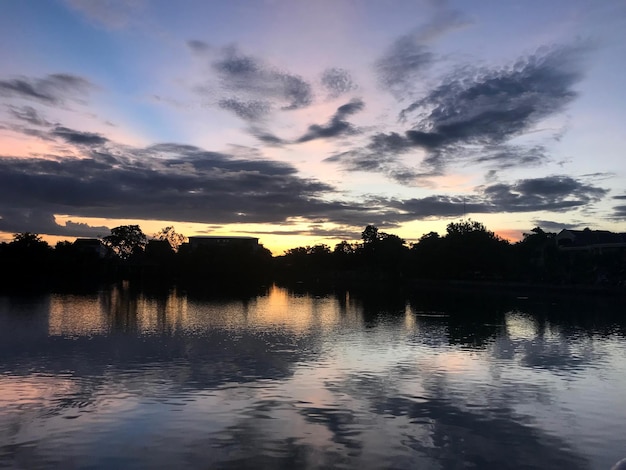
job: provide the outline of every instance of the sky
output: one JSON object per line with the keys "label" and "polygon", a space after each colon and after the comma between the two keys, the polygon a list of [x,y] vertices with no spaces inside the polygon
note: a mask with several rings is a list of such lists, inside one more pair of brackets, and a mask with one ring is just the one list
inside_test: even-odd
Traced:
{"label": "sky", "polygon": [[0,240],[10,240],[14,232],[35,232],[51,242],[108,235],[114,226],[138,223],[148,236],[171,224],[182,234],[255,236],[276,255],[297,246],[356,241],[369,223],[412,242],[432,230],[443,234],[448,223],[470,218],[512,241],[538,225],[547,231],[588,228],[626,232],[626,90],[626,3],[622,0],[481,1],[401,0],[272,0],[244,1],[52,0],[44,2],[3,0],[0,25]]}

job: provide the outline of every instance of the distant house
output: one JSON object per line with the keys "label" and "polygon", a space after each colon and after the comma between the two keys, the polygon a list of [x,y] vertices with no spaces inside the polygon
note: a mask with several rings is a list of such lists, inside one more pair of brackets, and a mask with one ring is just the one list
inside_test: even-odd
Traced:
{"label": "distant house", "polygon": [[145,254],[148,256],[157,257],[168,256],[174,253],[174,251],[171,245],[168,240],[162,240],[152,239],[147,242],[145,249]]}
{"label": "distant house", "polygon": [[109,249],[104,245],[100,239],[88,238],[78,238],[74,241],[73,246],[77,251],[78,253],[85,254],[92,254],[97,255],[100,259],[107,257],[110,253]]}
{"label": "distant house", "polygon": [[615,233],[603,230],[591,230],[587,228],[583,230],[571,230],[565,229],[555,236],[555,240],[560,251],[583,251],[592,252],[598,254],[609,251],[626,248],[626,233]]}
{"label": "distant house", "polygon": [[247,248],[254,252],[263,246],[258,243],[259,239],[260,238],[243,236],[192,236],[188,238],[188,246],[191,251],[206,247],[206,248],[227,247]]}

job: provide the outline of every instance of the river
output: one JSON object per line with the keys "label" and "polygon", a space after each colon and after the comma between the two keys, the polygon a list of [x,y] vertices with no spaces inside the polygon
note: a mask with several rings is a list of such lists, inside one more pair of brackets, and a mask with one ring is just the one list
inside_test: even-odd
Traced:
{"label": "river", "polygon": [[626,455],[626,319],[623,299],[440,291],[402,292],[392,289],[375,289],[308,292],[272,286],[255,293],[208,296],[172,288],[150,293],[124,283],[82,293],[0,295],[0,468],[244,468],[265,469],[285,468],[564,469],[607,469]]}

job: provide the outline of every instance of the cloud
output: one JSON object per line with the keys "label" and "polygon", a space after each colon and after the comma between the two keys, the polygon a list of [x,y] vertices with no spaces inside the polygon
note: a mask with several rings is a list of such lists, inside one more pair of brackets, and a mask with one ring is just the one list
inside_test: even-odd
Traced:
{"label": "cloud", "polygon": [[402,119],[408,119],[416,112],[420,112],[410,138],[415,144],[427,149],[454,144],[496,144],[523,133],[546,117],[561,112],[577,95],[574,87],[582,77],[581,58],[586,49],[580,46],[553,48],[522,59],[511,66],[498,69],[482,69],[464,68],[452,74],[423,98],[415,101],[401,112]]}
{"label": "cloud", "polygon": [[491,168],[503,169],[527,166],[535,166],[544,162],[548,159],[545,147],[538,145],[530,147],[526,147],[510,145],[500,145],[493,148],[486,147],[472,157],[472,161],[476,163],[487,163]]}
{"label": "cloud", "polygon": [[220,100],[218,103],[221,108],[232,111],[239,117],[245,120],[254,121],[258,120],[267,115],[271,109],[271,105],[267,101],[253,100],[246,102],[231,98]]}
{"label": "cloud", "polygon": [[[618,205],[613,208],[612,218],[623,220],[625,220],[626,218],[626,205]],[[622,195],[616,195],[611,198],[620,201],[626,200],[626,194]]]}
{"label": "cloud", "polygon": [[455,217],[473,213],[560,211],[564,209],[573,209],[589,205],[601,199],[608,191],[604,189],[589,185],[568,176],[551,176],[547,177],[519,180],[512,183],[500,183],[476,188],[475,194],[463,195],[435,195],[422,198],[415,198],[404,200],[390,200],[388,204],[399,211],[398,220],[406,221],[426,218]]}
{"label": "cloud", "polygon": [[59,126],[55,128],[51,133],[54,136],[59,137],[71,144],[84,145],[101,145],[106,143],[109,140],[99,134],[87,132],[83,132]]}
{"label": "cloud", "polygon": [[329,163],[338,163],[347,171],[358,171],[382,173],[401,184],[408,185],[414,185],[425,178],[439,174],[432,169],[428,172],[419,171],[415,168],[411,168],[400,160],[403,155],[415,150],[415,146],[407,137],[395,132],[386,133],[380,132],[370,136],[367,145],[331,155],[323,161]]}
{"label": "cloud", "polygon": [[359,87],[354,82],[350,74],[347,70],[340,68],[328,68],[322,73],[321,82],[322,87],[327,91],[330,98],[335,98],[355,90]]}
{"label": "cloud", "polygon": [[202,54],[210,50],[211,46],[207,43],[203,41],[199,40],[190,40],[186,43],[189,48],[190,48],[192,52],[200,54]]}
{"label": "cloud", "polygon": [[[298,177],[295,167],[278,161],[237,158],[217,152],[210,152],[193,146],[174,144],[161,144],[148,147],[131,149],[122,147],[111,153],[101,149],[97,152],[91,152],[90,157],[78,159],[0,158],[0,215],[6,220],[15,220],[15,213],[66,214],[77,217],[94,217],[195,222],[222,224],[238,222],[263,223],[279,223],[294,217],[358,224],[375,217],[376,209],[357,203],[347,203],[331,200],[336,189],[320,181]],[[13,225],[15,230],[30,230]]]}
{"label": "cloud", "polygon": [[[481,164],[499,170],[525,166],[536,166],[549,159],[544,146],[537,144],[527,146],[513,145],[509,141],[531,130],[545,118],[562,112],[577,95],[574,87],[582,79],[582,61],[589,48],[583,44],[545,49],[519,60],[511,66],[495,68],[462,68],[444,78],[441,83],[405,108],[400,114],[400,122],[405,123],[412,119],[411,128],[402,133],[378,133],[371,136],[369,143],[362,147],[335,154],[325,161],[340,163],[346,170],[380,172],[402,184],[414,184],[429,177],[444,174],[450,162],[465,164]],[[398,58],[398,69],[390,75],[395,81],[386,85],[395,86],[422,66],[411,38],[407,37],[399,39],[390,57]],[[419,159],[413,168],[399,157],[412,152]],[[412,51],[417,55],[411,60],[403,61],[401,51],[406,55]],[[397,64],[391,60],[382,70],[390,70]],[[413,152],[419,148],[424,152]]]}
{"label": "cloud", "polygon": [[[94,231],[103,229],[71,224],[62,227],[53,222],[53,214],[67,214],[73,217],[94,217],[142,220],[164,220],[218,224],[238,223],[285,223],[297,219],[311,223],[330,222],[345,227],[361,227],[371,223],[381,226],[392,226],[406,221],[442,217],[455,217],[467,213],[557,211],[584,207],[601,199],[608,191],[567,176],[553,176],[478,187],[472,195],[440,195],[402,200],[375,198],[358,201],[341,201],[335,188],[321,181],[298,176],[296,168],[283,162],[208,151],[195,146],[170,143],[134,148],[105,141],[108,145],[89,149],[84,158],[35,158],[21,157],[0,159],[0,205],[1,229],[14,232],[27,230],[56,235],[92,236]],[[401,135],[381,134],[373,141],[379,149],[397,150],[407,144]],[[80,133],[63,128],[70,143],[102,144],[97,134]],[[359,104],[351,103],[342,113],[356,112]]]}
{"label": "cloud", "polygon": [[402,201],[398,201],[394,202],[394,207],[399,210],[403,211],[405,220],[411,220],[438,217],[457,217],[462,216],[467,213],[481,213],[490,212],[492,208],[488,201],[482,199],[476,196],[454,196],[434,195],[422,198],[414,198]]}
{"label": "cloud", "polygon": [[622,219],[626,219],[626,205],[618,205],[613,208],[613,218]]}
{"label": "cloud", "polygon": [[252,126],[249,131],[252,135],[265,144],[271,146],[281,146],[287,142],[270,132],[266,130],[256,126]]}
{"label": "cloud", "polygon": [[56,222],[53,214],[44,211],[32,210],[12,210],[3,208],[0,217],[0,232],[18,233],[26,230],[34,233],[73,237],[101,237],[109,234],[110,230],[105,226],[91,226],[87,224],[67,221],[65,225],[61,225]]}
{"label": "cloud", "polygon": [[432,19],[410,33],[398,37],[375,63],[375,68],[381,85],[401,100],[421,82],[426,72],[436,62],[437,56],[428,48],[428,43],[449,31],[466,25],[470,23],[469,19],[463,14],[455,10],[451,10],[445,2],[439,2],[434,4],[436,11]]}
{"label": "cloud", "polygon": [[0,96],[12,98],[20,98],[38,101],[47,105],[57,105],[62,104],[68,99],[75,99],[88,93],[94,86],[91,82],[81,77],[70,74],[52,74],[42,78],[35,78],[23,77],[10,79],[0,80]]}
{"label": "cloud", "polygon": [[358,133],[358,130],[343,118],[354,114],[360,111],[364,108],[364,102],[359,99],[353,99],[352,101],[339,107],[327,124],[321,125],[314,124],[309,126],[307,132],[295,141],[300,142],[305,142],[320,138],[331,138],[346,135],[352,135]]}
{"label": "cloud", "polygon": [[394,132],[389,133],[377,133],[371,136],[366,147],[338,153],[329,157],[324,160],[326,162],[338,163],[342,165],[345,170],[352,171],[388,172],[392,166],[396,166],[400,155],[411,149],[411,143],[403,136]]}
{"label": "cloud", "polygon": [[422,72],[434,62],[434,54],[424,45],[419,43],[417,37],[413,34],[402,36],[396,40],[381,58],[375,64],[379,80],[382,86],[391,91],[401,92],[410,87],[412,81],[416,79],[420,72]]}
{"label": "cloud", "polygon": [[485,187],[482,192],[494,205],[499,211],[514,212],[527,212],[543,210],[554,211],[584,206],[597,201],[606,195],[608,190],[587,184],[568,176],[557,176],[520,180],[513,184],[498,183]]}
{"label": "cloud", "polygon": [[235,97],[226,97],[241,102],[273,99],[277,101],[276,106],[284,110],[296,110],[307,106],[313,101],[313,95],[311,85],[305,81],[302,77],[279,70],[264,64],[261,60],[251,56],[242,54],[236,47],[232,46],[223,49],[220,58],[212,63],[213,70],[217,73],[223,88],[230,92],[236,93]]}
{"label": "cloud", "polygon": [[18,107],[9,105],[7,107],[10,113],[13,117],[17,119],[25,122],[32,125],[44,127],[50,126],[53,124],[48,121],[34,108],[30,106],[24,106]]}

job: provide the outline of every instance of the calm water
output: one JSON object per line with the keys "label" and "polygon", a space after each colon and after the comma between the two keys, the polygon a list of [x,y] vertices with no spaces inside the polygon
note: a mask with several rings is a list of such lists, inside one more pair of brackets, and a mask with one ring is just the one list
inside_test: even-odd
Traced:
{"label": "calm water", "polygon": [[124,285],[85,295],[0,296],[0,466],[14,468],[419,468],[448,469],[477,468],[606,469],[626,455],[626,330],[622,300],[494,297],[485,294],[415,293],[408,297],[394,292],[311,295],[273,287],[260,295],[217,300],[199,298],[174,290],[158,296],[133,292]]}

